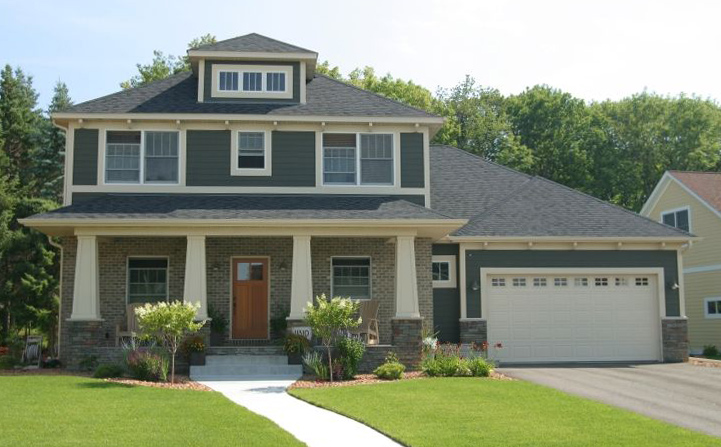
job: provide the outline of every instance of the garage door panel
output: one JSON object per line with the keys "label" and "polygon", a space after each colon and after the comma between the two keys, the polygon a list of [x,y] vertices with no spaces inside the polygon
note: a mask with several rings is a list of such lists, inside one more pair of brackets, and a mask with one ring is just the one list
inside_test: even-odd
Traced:
{"label": "garage door panel", "polygon": [[[658,360],[660,355],[660,331],[658,303],[653,275],[642,275],[649,278],[648,286],[635,286],[635,275],[584,275],[580,277],[570,272],[562,275],[527,274],[525,287],[513,287],[513,280],[520,275],[493,275],[494,278],[505,278],[505,287],[491,287],[484,297],[487,301],[489,341],[503,343],[504,347],[496,355],[501,361],[518,362]],[[534,286],[534,278],[545,278],[545,286]]]}

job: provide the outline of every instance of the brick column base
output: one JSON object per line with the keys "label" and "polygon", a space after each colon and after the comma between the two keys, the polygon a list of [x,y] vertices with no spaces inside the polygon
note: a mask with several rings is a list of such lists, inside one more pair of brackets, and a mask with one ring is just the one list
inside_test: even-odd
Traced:
{"label": "brick column base", "polygon": [[475,319],[471,320],[460,320],[460,341],[464,344],[469,344],[473,343],[480,344],[487,341],[487,324],[486,320]]}
{"label": "brick column base", "polygon": [[71,369],[77,369],[81,361],[87,357],[93,356],[97,356],[96,347],[108,344],[108,340],[105,339],[105,333],[102,321],[64,321],[63,324],[68,326],[69,339],[61,351],[61,360],[64,366]]}
{"label": "brick column base", "polygon": [[400,361],[405,365],[408,370],[417,370],[420,364],[422,352],[422,335],[421,337],[423,318],[406,319],[395,318],[391,320],[392,332],[392,346]]}
{"label": "brick column base", "polygon": [[662,319],[662,335],[663,357],[663,362],[687,362],[689,357],[688,353],[689,349],[688,336],[688,321],[685,319]]}

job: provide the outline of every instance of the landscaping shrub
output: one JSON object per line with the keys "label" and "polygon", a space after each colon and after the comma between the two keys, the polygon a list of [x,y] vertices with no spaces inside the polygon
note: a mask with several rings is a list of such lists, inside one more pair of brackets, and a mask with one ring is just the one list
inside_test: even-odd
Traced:
{"label": "landscaping shrub", "polygon": [[89,355],[84,357],[79,361],[79,365],[80,369],[87,371],[92,371],[96,369],[99,363],[97,355]]}
{"label": "landscaping shrub", "polygon": [[405,370],[405,366],[399,362],[398,358],[394,352],[389,352],[386,357],[385,362],[374,370],[374,374],[380,379],[385,380],[398,380],[402,378]]}
{"label": "landscaping shrub", "polygon": [[339,357],[339,362],[342,367],[342,378],[346,380],[350,380],[354,378],[358,371],[358,366],[365,352],[365,344],[357,338],[353,337],[342,337],[337,341],[336,346]]}
{"label": "landscaping shrub", "polygon": [[205,352],[205,343],[203,337],[195,335],[197,336],[186,337],[181,344],[180,349],[183,354],[187,357],[189,357],[191,353],[201,352]]}
{"label": "landscaping shrub", "polygon": [[307,338],[301,335],[291,333],[286,335],[283,349],[286,354],[299,354],[304,355],[310,348],[310,343]]}
{"label": "landscaping shrub", "polygon": [[321,354],[314,351],[306,353],[303,357],[303,362],[307,367],[318,379],[323,380],[328,380],[329,374],[328,364],[325,363]]}
{"label": "landscaping shrub", "polygon": [[162,353],[149,350],[135,350],[127,353],[126,360],[126,365],[131,377],[138,380],[149,381],[167,381],[168,372],[169,366],[167,357]]}
{"label": "landscaping shrub", "polygon": [[468,360],[468,367],[470,371],[472,376],[477,377],[486,377],[490,376],[494,366],[492,362],[487,361],[487,360],[480,357],[476,357]]}
{"label": "landscaping shrub", "polygon": [[718,348],[714,345],[705,345],[703,349],[702,355],[705,357],[712,357],[719,356],[719,352]]}
{"label": "landscaping shrub", "polygon": [[0,369],[12,369],[15,365],[19,363],[17,359],[10,355],[1,355],[0,358]]}
{"label": "landscaping shrub", "polygon": [[100,364],[95,370],[93,377],[96,378],[115,378],[122,377],[124,372],[124,368],[117,364]]}
{"label": "landscaping shrub", "polygon": [[495,366],[493,361],[478,355],[481,351],[471,348],[467,356],[463,356],[459,345],[449,345],[443,345],[437,349],[433,357],[426,357],[421,364],[422,371],[427,375],[433,377],[488,377]]}

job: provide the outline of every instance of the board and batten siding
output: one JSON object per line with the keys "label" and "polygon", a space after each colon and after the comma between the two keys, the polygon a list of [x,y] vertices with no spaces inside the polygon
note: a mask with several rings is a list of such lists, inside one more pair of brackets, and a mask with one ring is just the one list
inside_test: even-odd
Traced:
{"label": "board and batten siding", "polygon": [[315,165],[315,132],[297,132],[273,131],[271,138],[272,162],[272,175],[267,177],[235,176],[230,174],[231,146],[231,130],[188,130],[186,147],[187,159],[186,185],[191,186],[303,187],[314,187],[316,178]]}
{"label": "board and batten siding", "polygon": [[425,184],[424,153],[423,133],[400,133],[401,151],[401,187],[406,188],[423,188]]}
{"label": "board and batten siding", "polygon": [[99,132],[97,129],[75,129],[74,134],[73,157],[73,177],[73,185],[97,185],[98,181],[97,175],[98,167],[98,156],[99,152],[98,148]]}
{"label": "board and batten siding", "polygon": [[[704,239],[693,243],[683,254],[683,269],[721,265],[721,218],[676,183],[672,179],[655,205],[649,212],[647,217],[660,222],[662,212],[689,206],[691,233]],[[684,277],[686,313],[688,318],[689,341],[692,352],[699,352],[706,345],[712,344],[721,348],[721,319],[705,318],[705,298],[721,297],[721,269],[706,272],[686,273]]]}
{"label": "board and batten siding", "polygon": [[[459,324],[460,314],[460,304],[459,289],[457,288],[433,288],[433,321],[434,331],[439,333],[437,336],[440,342],[456,343],[460,342],[460,328]],[[459,246],[456,244],[433,244],[432,251],[432,255],[449,255],[456,256],[456,265],[459,266],[458,260]],[[456,268],[456,285],[460,284],[459,274],[461,269]]]}
{"label": "board and batten siding", "polygon": [[[254,61],[244,61],[238,62],[225,60],[205,60],[204,87],[204,97],[203,102],[232,102],[277,104],[300,103],[300,88],[301,84],[300,67],[300,62]],[[292,67],[293,74],[292,79],[293,97],[289,99],[259,98],[241,98],[213,97],[212,84],[212,69],[214,64],[247,66],[252,65],[273,66]],[[242,82],[241,78],[238,82]]]}
{"label": "board and batten siding", "polygon": [[480,290],[473,290],[472,284],[480,284],[480,269],[485,268],[601,268],[663,268],[665,279],[665,296],[666,316],[680,316],[679,292],[668,285],[678,282],[677,251],[646,250],[630,251],[632,250],[616,251],[584,250],[565,251],[557,250],[467,250],[466,255],[466,284],[459,285],[466,288],[467,318],[481,318],[481,302],[482,298]]}

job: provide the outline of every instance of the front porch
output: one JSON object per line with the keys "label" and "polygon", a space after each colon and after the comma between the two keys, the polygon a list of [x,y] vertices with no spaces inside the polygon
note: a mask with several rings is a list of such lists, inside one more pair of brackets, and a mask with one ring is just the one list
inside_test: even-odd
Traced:
{"label": "front porch", "polygon": [[[119,361],[122,351],[115,344],[117,327],[125,324],[127,303],[141,300],[131,272],[133,266],[157,260],[156,268],[164,272],[166,292],[164,299],[200,302],[199,318],[206,318],[210,308],[229,323],[215,345],[227,346],[272,344],[284,334],[270,330],[284,320],[290,325],[302,324],[303,309],[314,296],[353,293],[378,301],[379,345],[369,349],[363,363],[366,370],[381,361],[388,350],[395,350],[409,366],[417,362],[420,352],[420,333],[422,321],[433,321],[431,266],[432,238],[407,235],[311,235],[245,236],[204,234],[139,236],[98,230],[97,233],[63,237],[63,255],[60,354],[65,364],[73,366],[89,355],[95,355],[102,361]],[[206,326],[202,331],[210,346],[210,329]]]}

